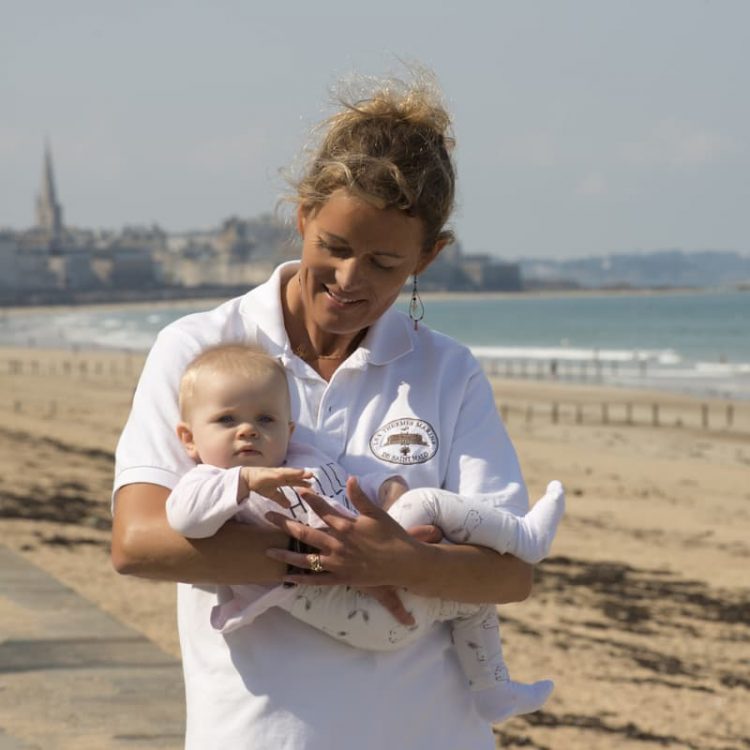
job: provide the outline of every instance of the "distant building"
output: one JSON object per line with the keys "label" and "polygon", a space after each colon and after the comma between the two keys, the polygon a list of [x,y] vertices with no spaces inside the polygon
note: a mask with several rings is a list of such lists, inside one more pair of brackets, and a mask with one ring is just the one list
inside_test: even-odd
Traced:
{"label": "distant building", "polygon": [[46,143],[41,188],[36,198],[35,209],[36,225],[20,232],[3,232],[0,239],[0,301],[16,303],[35,301],[67,301],[71,294],[101,292],[111,289],[146,288],[160,283],[159,269],[154,259],[156,250],[165,244],[165,234],[156,228],[145,230],[127,228],[119,234],[69,228],[63,223],[63,209],[57,195],[51,149]]}
{"label": "distant building", "polygon": [[478,291],[520,291],[522,287],[522,282],[520,266],[515,263],[502,262],[498,259],[486,254],[475,254],[464,256],[461,261],[461,268],[474,285],[474,289]]}
{"label": "distant building", "polygon": [[519,264],[503,262],[487,254],[475,254],[467,255],[463,253],[460,243],[456,242],[443,250],[437,258],[420,277],[420,288],[426,290],[475,291],[519,291],[523,288]]}
{"label": "distant building", "polygon": [[0,230],[0,285],[5,285],[12,286],[16,281],[17,268],[16,268],[18,247],[15,232],[8,230]]}
{"label": "distant building", "polygon": [[167,239],[166,250],[160,257],[164,273],[164,279],[170,283],[193,288],[204,286],[252,286],[264,282],[279,262],[297,257],[297,251],[291,241],[289,227],[268,214],[254,219],[227,218],[217,230],[172,235]]}
{"label": "distant building", "polygon": [[[127,226],[120,231],[94,230],[64,226],[63,207],[58,197],[50,144],[45,143],[41,187],[35,202],[35,226],[22,231],[0,231],[0,303],[9,304],[168,297],[242,290],[263,282],[280,262],[298,257],[299,251],[296,235],[287,224],[270,215],[249,219],[229,217],[218,227],[204,230],[169,234],[157,226]],[[420,289],[477,291],[516,290],[521,288],[520,271],[517,265],[502,262],[488,255],[464,255],[459,242],[447,247],[420,278]]]}
{"label": "distant building", "polygon": [[58,251],[63,238],[62,206],[57,202],[51,152],[49,143],[45,144],[44,165],[41,193],[37,196],[36,210],[37,229],[45,234],[49,248],[53,252]]}

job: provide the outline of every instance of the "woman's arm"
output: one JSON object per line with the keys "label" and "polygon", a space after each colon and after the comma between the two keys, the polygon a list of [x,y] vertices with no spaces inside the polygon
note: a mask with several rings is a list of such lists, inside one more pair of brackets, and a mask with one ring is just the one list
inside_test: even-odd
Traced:
{"label": "woman's arm", "polygon": [[[290,581],[319,585],[345,584],[359,587],[387,585],[407,588],[416,594],[466,602],[489,602],[502,603],[524,600],[530,594],[533,567],[509,555],[501,555],[489,549],[462,545],[424,544],[410,535],[394,520],[367,498],[354,479],[350,479],[347,485],[347,495],[361,515],[354,518],[344,517],[320,498],[311,493],[305,493],[305,500],[330,528],[326,530],[307,527],[277,513],[271,513],[266,517],[284,532],[320,550],[320,560],[326,572],[322,574],[287,577]],[[310,568],[307,556],[272,547],[267,554],[274,559],[302,568]]]}
{"label": "woman's arm", "polygon": [[422,544],[423,549],[410,561],[405,560],[406,583],[399,584],[418,594],[450,600],[474,603],[492,602],[498,604],[522,601],[530,595],[533,581],[533,566],[511,555],[502,555],[487,548],[453,544],[430,545]]}
{"label": "woman's arm", "polygon": [[[229,521],[212,537],[190,540],[175,532],[167,523],[166,504],[170,491],[158,484],[138,483],[123,486],[117,493],[114,508],[111,555],[113,566],[118,573],[146,578],[194,583],[230,584],[278,584],[286,573],[286,564],[277,561],[267,554],[269,548],[287,548],[288,536],[282,532]],[[410,625],[414,621],[392,587],[380,587],[369,591],[401,624]],[[422,537],[428,538],[428,533],[423,531]]]}
{"label": "woman's arm", "polygon": [[196,583],[232,584],[253,583],[278,583],[284,575],[285,566],[269,558],[265,553],[268,547],[285,547],[289,538],[283,532],[263,529],[229,521],[214,536],[203,539],[187,539],[172,529],[167,522],[166,503],[170,490],[157,484],[137,483],[123,486],[117,492],[114,508],[111,555],[113,566],[119,573],[148,578]]}

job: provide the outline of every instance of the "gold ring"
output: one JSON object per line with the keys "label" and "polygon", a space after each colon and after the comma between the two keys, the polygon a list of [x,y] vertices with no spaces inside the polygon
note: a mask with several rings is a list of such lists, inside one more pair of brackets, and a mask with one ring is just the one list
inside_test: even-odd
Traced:
{"label": "gold ring", "polygon": [[324,567],[321,563],[320,556],[318,553],[312,553],[307,555],[307,561],[311,571],[314,573],[320,573],[324,571]]}

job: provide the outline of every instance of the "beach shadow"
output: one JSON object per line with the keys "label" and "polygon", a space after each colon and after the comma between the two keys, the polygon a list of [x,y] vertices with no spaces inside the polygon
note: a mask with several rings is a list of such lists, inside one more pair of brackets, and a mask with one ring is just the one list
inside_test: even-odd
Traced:
{"label": "beach shadow", "polygon": [[31,443],[37,449],[41,446],[70,455],[75,455],[87,459],[106,462],[114,465],[114,452],[95,448],[88,448],[70,444],[54,438],[34,435],[21,431],[8,429],[0,427],[0,437],[6,438],[12,441],[15,445],[20,446]]}
{"label": "beach shadow", "polygon": [[619,562],[594,562],[562,556],[547,558],[537,569],[536,591],[566,596],[576,596],[576,590],[584,589],[593,597],[595,606],[613,627],[619,627],[630,632],[648,632],[645,624],[655,624],[661,627],[690,627],[690,623],[697,621],[731,624],[750,624],[750,597],[748,593],[731,590],[711,589],[700,581],[682,579],[669,570],[639,568]]}
{"label": "beach shadow", "polygon": [[64,482],[57,485],[53,492],[38,485],[33,485],[21,494],[0,487],[0,518],[44,521],[81,526],[101,530],[111,529],[109,506],[98,499],[94,500],[86,497],[86,487],[76,482]]}
{"label": "beach shadow", "polygon": [[616,735],[624,739],[655,743],[666,746],[678,743],[682,747],[686,747],[692,750],[699,750],[700,746],[677,736],[650,732],[643,729],[633,722],[621,724],[608,723],[602,716],[592,716],[568,713],[559,715],[546,711],[537,711],[537,712],[523,716],[523,720],[530,726],[542,726],[555,728],[568,727],[586,730],[595,734],[603,734]]}
{"label": "beach shadow", "polygon": [[[750,591],[713,588],[700,581],[684,579],[670,570],[641,568],[618,562],[589,561],[557,555],[538,566],[535,596],[548,597],[552,605],[560,607],[560,618],[551,630],[555,648],[576,653],[582,649],[598,654],[601,659],[629,664],[628,677],[603,680],[624,682],[636,685],[657,685],[673,690],[719,694],[723,688],[750,691],[750,682],[741,664],[730,658],[708,659],[707,652],[699,648],[683,649],[684,642],[724,644],[715,654],[730,654],[734,644],[750,642]],[[632,723],[618,727],[599,723],[597,717],[584,717],[591,725],[580,724],[584,719],[568,717],[568,725],[624,734],[632,740],[638,732]],[[665,735],[660,739],[649,736],[649,741],[672,743],[675,738]]]}

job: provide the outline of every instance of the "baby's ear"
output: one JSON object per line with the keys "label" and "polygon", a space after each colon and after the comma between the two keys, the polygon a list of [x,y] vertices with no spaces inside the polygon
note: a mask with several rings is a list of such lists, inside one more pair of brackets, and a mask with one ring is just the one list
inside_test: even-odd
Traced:
{"label": "baby's ear", "polygon": [[189,457],[194,460],[199,462],[199,457],[197,449],[195,445],[192,431],[188,424],[184,422],[180,422],[177,426],[176,431],[178,437],[182,443]]}
{"label": "baby's ear", "polygon": [[289,425],[289,436],[290,438],[294,431],[296,426],[294,422],[290,420]]}

